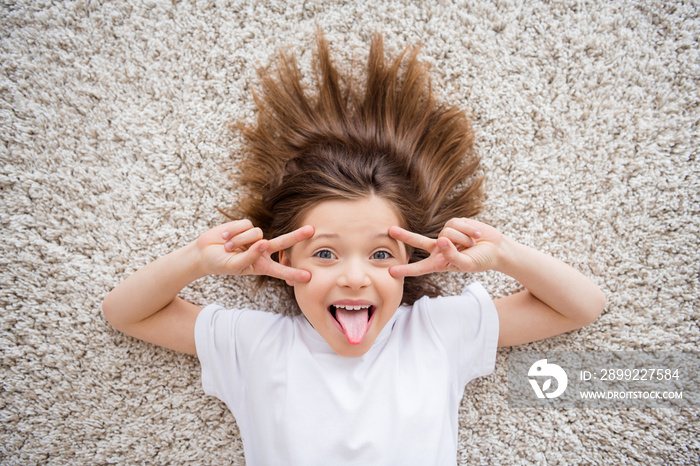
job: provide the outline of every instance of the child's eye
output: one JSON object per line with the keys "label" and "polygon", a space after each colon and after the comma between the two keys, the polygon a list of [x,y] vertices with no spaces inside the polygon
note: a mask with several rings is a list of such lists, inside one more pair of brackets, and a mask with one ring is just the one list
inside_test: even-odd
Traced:
{"label": "child's eye", "polygon": [[326,249],[322,249],[314,253],[313,256],[322,259],[327,260],[334,259],[335,257],[334,253],[331,251]]}
{"label": "child's eye", "polygon": [[372,259],[379,260],[386,260],[392,258],[393,256],[390,252],[383,250],[373,252]]}

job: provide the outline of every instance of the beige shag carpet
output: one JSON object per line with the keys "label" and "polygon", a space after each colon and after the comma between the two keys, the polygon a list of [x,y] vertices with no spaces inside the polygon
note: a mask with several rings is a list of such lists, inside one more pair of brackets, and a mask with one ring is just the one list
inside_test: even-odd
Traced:
{"label": "beige shag carpet", "polygon": [[[308,68],[316,26],[321,26],[340,61],[363,60],[373,31],[382,31],[391,53],[420,41],[423,59],[431,65],[437,93],[471,112],[488,180],[488,207],[480,217],[512,237],[555,255],[592,277],[607,292],[608,304],[602,317],[588,328],[526,347],[539,350],[698,350],[700,191],[698,126],[700,119],[700,25],[698,1],[633,0],[491,1],[249,1],[36,1],[0,2],[0,349],[1,355],[0,464],[244,464],[237,423],[221,402],[202,394],[198,360],[131,339],[116,332],[102,319],[100,302],[108,291],[135,269],[189,241],[223,219],[215,209],[237,202],[236,188],[229,181],[245,152],[241,139],[227,129],[227,122],[254,117],[251,92],[256,83],[255,66],[266,65],[281,46],[300,52],[300,62]],[[507,350],[499,350],[496,372],[468,386],[459,415],[459,464],[700,464],[700,422],[697,409],[513,409],[507,404]],[[183,295],[194,302],[284,309],[274,287],[252,297],[250,278],[210,278],[194,283]],[[451,294],[476,277],[498,298],[518,286],[505,276],[488,273],[473,277],[450,275],[442,278]]]}

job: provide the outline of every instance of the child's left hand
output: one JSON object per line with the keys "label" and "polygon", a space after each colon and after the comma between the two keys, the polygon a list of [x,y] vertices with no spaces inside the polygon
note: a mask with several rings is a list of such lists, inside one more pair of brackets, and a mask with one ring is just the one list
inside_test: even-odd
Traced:
{"label": "child's left hand", "polygon": [[455,218],[447,222],[437,239],[426,237],[395,226],[389,229],[389,234],[392,238],[414,247],[428,251],[431,256],[420,261],[404,265],[392,266],[389,270],[390,274],[396,278],[422,275],[435,272],[449,271],[472,272],[484,271],[496,268],[496,263],[499,259],[499,251],[503,236],[500,231],[486,224],[474,220],[463,218]]}
{"label": "child's left hand", "polygon": [[497,270],[517,280],[525,289],[507,297],[493,300],[500,320],[498,346],[522,344],[560,334],[589,324],[601,314],[605,304],[605,296],[597,285],[581,273],[557,259],[505,237],[496,229],[480,222],[464,218],[449,220],[436,240],[393,226],[388,232],[391,237],[408,245],[428,251],[430,255],[425,259],[414,263],[392,266],[388,272],[395,278],[421,275],[433,272],[448,271],[476,272],[488,270]]}

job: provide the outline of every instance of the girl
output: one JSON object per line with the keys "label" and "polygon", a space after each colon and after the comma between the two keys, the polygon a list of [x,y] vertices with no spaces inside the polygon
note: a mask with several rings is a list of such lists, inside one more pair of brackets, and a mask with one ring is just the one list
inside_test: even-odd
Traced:
{"label": "girl", "polygon": [[[103,302],[104,315],[114,327],[141,340],[199,356],[204,391],[225,401],[238,421],[248,464],[455,464],[458,408],[467,382],[494,371],[496,347],[521,344],[563,333],[590,323],[602,312],[605,299],[599,287],[564,263],[507,238],[491,226],[469,219],[481,209],[482,180],[475,175],[479,161],[472,150],[473,134],[463,111],[435,102],[426,71],[412,50],[387,63],[379,35],[372,42],[363,89],[341,77],[331,62],[325,40],[319,35],[315,68],[319,91],[312,98],[305,92],[294,58],[280,55],[276,74],[261,71],[263,92],[255,97],[260,112],[256,126],[241,128],[251,146],[251,157],[242,173],[249,192],[234,220],[208,231],[192,243],[144,267],[115,288]],[[302,314],[293,316],[249,310],[227,310],[214,304],[203,309],[176,296],[186,285],[207,274],[253,274],[285,280]],[[479,283],[471,284],[461,296],[442,297],[428,274],[442,271],[473,272],[497,270],[519,280],[525,290],[493,302]]]}

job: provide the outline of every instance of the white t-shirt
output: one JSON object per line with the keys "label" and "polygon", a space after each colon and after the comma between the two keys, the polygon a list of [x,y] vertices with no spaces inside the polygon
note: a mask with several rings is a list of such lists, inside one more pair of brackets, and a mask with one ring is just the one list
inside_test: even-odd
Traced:
{"label": "white t-shirt", "polygon": [[379,335],[371,349],[360,358],[344,358],[335,353],[303,316],[288,317],[273,313],[248,310],[228,310],[216,305],[207,306],[200,314],[195,325],[196,348],[202,367],[202,384],[205,392],[224,401],[235,417],[241,433],[247,465],[443,465],[456,463],[458,410],[465,386],[472,379],[489,374],[494,370],[498,335],[498,317],[492,300],[480,284],[474,283],[460,296],[421,299],[412,306],[401,306]]}

